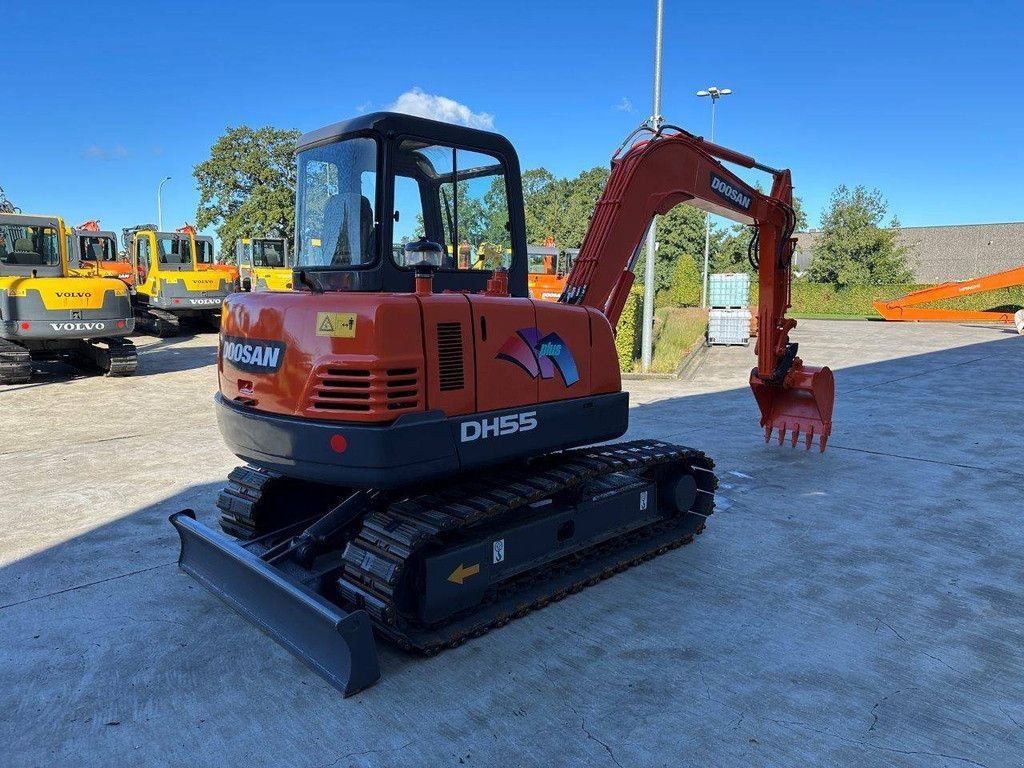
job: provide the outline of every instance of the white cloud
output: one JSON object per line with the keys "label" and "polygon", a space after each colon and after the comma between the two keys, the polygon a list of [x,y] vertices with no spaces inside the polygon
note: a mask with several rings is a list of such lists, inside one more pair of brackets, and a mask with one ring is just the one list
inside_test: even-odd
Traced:
{"label": "white cloud", "polygon": [[494,124],[494,116],[485,112],[474,112],[467,106],[447,97],[426,93],[417,86],[400,95],[394,103],[389,106],[388,110],[481,129],[492,129]]}
{"label": "white cloud", "polygon": [[628,113],[632,113],[634,110],[633,106],[631,102],[627,97],[623,97],[619,104],[615,108],[620,111]]}
{"label": "white cloud", "polygon": [[108,149],[95,144],[92,144],[85,148],[84,155],[89,158],[101,160],[120,160],[126,158],[129,153],[125,146],[118,144]]}

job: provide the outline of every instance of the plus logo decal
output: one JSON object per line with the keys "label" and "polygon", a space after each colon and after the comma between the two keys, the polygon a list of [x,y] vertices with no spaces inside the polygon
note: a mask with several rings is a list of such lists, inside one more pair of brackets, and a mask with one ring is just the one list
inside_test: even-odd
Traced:
{"label": "plus logo decal", "polygon": [[553,332],[542,337],[539,329],[533,327],[519,330],[506,341],[498,351],[497,358],[513,363],[521,368],[533,378],[553,379],[556,368],[565,386],[570,387],[580,380],[575,360],[568,346],[557,333]]}

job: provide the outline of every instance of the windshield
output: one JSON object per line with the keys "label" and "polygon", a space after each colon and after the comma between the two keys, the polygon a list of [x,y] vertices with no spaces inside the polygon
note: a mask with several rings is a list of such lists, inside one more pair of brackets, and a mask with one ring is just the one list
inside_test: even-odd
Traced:
{"label": "windshield", "polygon": [[83,236],[79,238],[79,251],[81,260],[96,261],[113,261],[117,260],[116,244],[113,238],[107,237],[99,237]]}
{"label": "windshield", "polygon": [[285,252],[284,241],[277,239],[266,239],[264,240],[253,240],[251,245],[252,253],[252,263],[254,267],[287,267]]}
{"label": "windshield", "polygon": [[204,238],[196,238],[196,264],[210,265],[214,264],[214,253],[213,242]]}
{"label": "windshield", "polygon": [[298,156],[298,187],[297,216],[298,250],[295,263],[300,266],[335,266],[350,267],[367,265],[376,260],[375,212],[377,197],[377,141],[371,138],[354,138],[302,151]]}
{"label": "windshield", "polygon": [[532,249],[528,251],[528,273],[538,275],[555,275],[557,271],[558,251],[554,248],[544,248],[542,249]]}
{"label": "windshield", "polygon": [[22,225],[15,223],[0,223],[0,271],[4,274],[31,274],[33,270],[40,274],[60,274],[61,262],[59,243],[59,234],[57,226],[42,224]]}
{"label": "windshield", "polygon": [[161,269],[167,269],[180,271],[193,269],[190,238],[186,235],[160,233],[157,237],[157,256]]}

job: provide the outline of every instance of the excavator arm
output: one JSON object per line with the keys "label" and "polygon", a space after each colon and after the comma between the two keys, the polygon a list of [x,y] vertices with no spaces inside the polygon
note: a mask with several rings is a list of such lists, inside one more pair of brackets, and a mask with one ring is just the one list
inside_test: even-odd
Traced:
{"label": "excavator arm", "polygon": [[[655,215],[668,213],[676,204],[685,203],[756,228],[750,256],[758,271],[758,319],[757,366],[751,371],[750,384],[761,412],[761,424],[768,440],[776,429],[780,444],[789,433],[794,446],[802,434],[809,449],[816,433],[822,452],[830,434],[835,385],[830,369],[804,366],[789,335],[797,322],[785,316],[790,304],[790,286],[795,222],[790,171],[771,168],[745,155],[707,141],[670,125],[655,131],[642,127],[629,136],[612,159],[612,170],[560,299],[564,303],[585,305],[601,310],[615,327],[634,279],[633,272],[643,238]],[[753,188],[723,165],[722,161],[770,173],[773,179],[770,195]]]}
{"label": "excavator arm", "polygon": [[1024,286],[1024,266],[960,282],[948,282],[913,292],[893,300],[872,302],[876,310],[885,319],[891,321],[983,322],[1013,323],[1014,312],[997,310],[981,311],[960,310],[918,307],[922,304],[972,295],[1011,287]]}

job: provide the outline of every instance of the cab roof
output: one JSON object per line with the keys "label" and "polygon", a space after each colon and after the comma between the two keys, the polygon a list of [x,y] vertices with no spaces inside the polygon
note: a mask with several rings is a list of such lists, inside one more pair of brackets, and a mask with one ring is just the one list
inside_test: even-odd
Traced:
{"label": "cab roof", "polygon": [[359,116],[306,133],[297,140],[296,152],[362,133],[375,132],[384,136],[395,135],[409,135],[446,144],[490,151],[518,163],[518,159],[513,146],[506,138],[496,133],[401,113],[389,112],[375,112]]}

